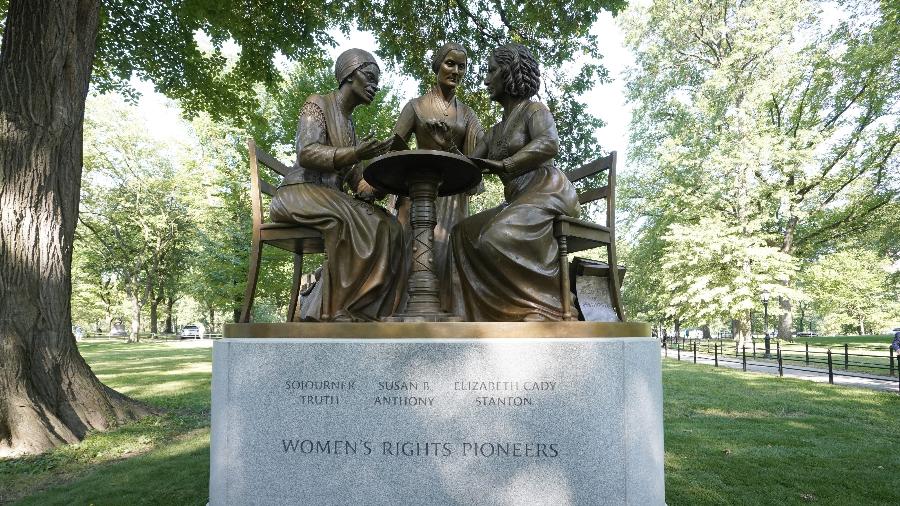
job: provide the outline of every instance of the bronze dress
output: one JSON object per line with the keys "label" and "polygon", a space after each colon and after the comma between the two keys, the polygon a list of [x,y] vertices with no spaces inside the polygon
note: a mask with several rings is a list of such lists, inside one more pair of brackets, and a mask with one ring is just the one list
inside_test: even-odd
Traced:
{"label": "bronze dress", "polygon": [[352,120],[340,110],[335,93],[326,95],[311,95],[301,109],[296,142],[298,155],[297,168],[285,178],[271,202],[270,215],[273,221],[296,223],[314,228],[323,233],[327,256],[322,275],[309,299],[301,309],[301,319],[328,321],[337,319],[373,320],[393,314],[398,302],[398,282],[404,261],[402,228],[395,218],[381,208],[352,197],[343,190],[347,178],[354,189],[361,172],[354,166],[356,137]]}
{"label": "bronze dress", "polygon": [[558,149],[558,136],[553,118],[546,106],[538,102],[524,101],[514,108],[507,119],[490,128],[474,155],[504,162],[506,173],[500,175],[503,182],[506,202],[462,221],[453,230],[451,241],[465,304],[465,319],[469,321],[520,321],[533,314],[551,320],[562,320],[563,314],[559,278],[558,245],[553,234],[553,220],[558,215],[578,216],[578,201],[575,189],[565,175],[551,163]]}
{"label": "bronze dress", "polygon": [[[423,96],[409,101],[403,109],[393,131],[407,142],[414,132],[416,139],[417,149],[449,151],[450,146],[435,138],[427,125],[443,121],[450,127],[449,139],[463,154],[470,155],[483,135],[483,129],[474,111],[454,96],[447,108],[437,86]],[[455,294],[460,294],[459,283],[450,252],[449,234],[452,229],[457,223],[468,216],[469,194],[463,193],[455,195],[437,198],[435,205],[437,223],[435,227],[433,253],[435,273],[440,281],[441,290],[439,295],[442,309],[457,314],[462,314],[462,298]],[[404,203],[398,210],[398,215],[406,230],[408,239],[412,238],[408,217],[408,199],[404,199]]]}

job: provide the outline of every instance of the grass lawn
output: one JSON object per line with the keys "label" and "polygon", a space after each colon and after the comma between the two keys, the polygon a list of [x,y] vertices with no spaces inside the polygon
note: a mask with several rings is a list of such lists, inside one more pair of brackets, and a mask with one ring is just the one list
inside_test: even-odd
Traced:
{"label": "grass lawn", "polygon": [[825,336],[796,338],[795,343],[803,344],[804,342],[808,342],[811,348],[814,346],[825,348],[831,347],[833,349],[842,348],[845,343],[852,349],[861,349],[885,352],[889,347],[893,339],[893,334],[885,334],[883,335],[849,336]]}
{"label": "grass lawn", "polygon": [[664,397],[666,491],[668,505],[759,504],[782,504],[877,505],[900,504],[900,395],[818,384],[802,380],[755,374],[669,360],[664,361]]}
{"label": "grass lawn", "polygon": [[[666,492],[668,505],[739,504],[900,504],[900,395],[809,383],[804,381],[750,374],[669,360],[664,362],[666,464]],[[80,349],[101,379],[112,387],[167,411],[166,415],[151,417],[106,433],[93,434],[84,441],[37,457],[0,460],[0,503],[50,504],[206,504],[209,466],[210,350],[157,342],[132,345],[108,341],[83,343]]]}
{"label": "grass lawn", "polygon": [[211,349],[176,347],[175,343],[148,342],[128,345],[118,340],[98,339],[80,343],[80,350],[99,378],[109,386],[151,405],[168,410],[163,416],[152,416],[109,432],[93,434],[79,444],[63,447],[36,457],[0,461],[0,504],[25,496],[21,504],[47,505],[52,504],[126,504],[205,505],[208,498]]}

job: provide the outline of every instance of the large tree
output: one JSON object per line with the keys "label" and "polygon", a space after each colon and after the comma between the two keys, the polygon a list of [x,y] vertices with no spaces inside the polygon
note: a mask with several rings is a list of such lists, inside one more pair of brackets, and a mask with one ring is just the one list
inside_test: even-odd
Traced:
{"label": "large tree", "polygon": [[[846,17],[830,25],[809,0],[736,1],[718,0],[699,4],[685,0],[657,0],[630,23],[629,40],[638,60],[629,84],[629,95],[636,105],[632,136],[640,174],[631,180],[631,210],[650,213],[638,237],[656,244],[661,238],[667,271],[680,273],[666,281],[662,273],[650,273],[675,294],[665,300],[670,314],[685,309],[695,314],[737,319],[746,334],[750,311],[765,288],[779,298],[781,318],[780,336],[790,337],[791,304],[802,296],[793,287],[798,261],[833,247],[879,225],[885,208],[898,201],[900,122],[900,42],[897,3],[872,1],[841,6]],[[712,251],[718,251],[709,262],[700,261]]]}
{"label": "large tree", "polygon": [[805,283],[810,287],[812,307],[821,318],[820,332],[832,335],[854,332],[861,335],[878,333],[900,318],[900,303],[896,299],[889,278],[890,265],[887,259],[868,249],[848,248],[822,257],[804,273]]}
{"label": "large tree", "polygon": [[[420,60],[422,48],[433,48],[453,37],[480,56],[497,43],[513,38],[533,45],[552,70],[582,52],[597,54],[597,42],[587,31],[599,10],[619,10],[624,0],[531,2],[457,0],[436,10],[434,2],[408,2],[416,10],[395,10],[402,2],[368,0],[309,2],[285,0],[250,2],[235,0],[107,0],[71,0],[0,0],[0,8],[7,7],[0,59],[0,309],[0,455],[40,451],[82,438],[88,430],[104,428],[138,414],[134,403],[102,386],[79,355],[72,335],[70,305],[72,244],[77,217],[82,161],[82,134],[85,99],[91,80],[101,90],[116,89],[127,91],[127,82],[133,75],[153,81],[160,91],[179,100],[188,112],[207,110],[215,116],[250,117],[257,107],[253,83],[278,84],[276,53],[295,60],[318,52],[319,45],[331,42],[326,30],[331,27],[349,28],[354,18],[377,35],[388,61]],[[217,48],[233,39],[242,50],[234,66],[217,50],[211,56],[200,51],[195,39],[200,32],[207,34]],[[567,119],[573,132],[579,124],[577,107]],[[565,91],[572,81],[561,78],[559,89]],[[430,74],[419,61],[420,78]]]}
{"label": "large tree", "polygon": [[79,439],[89,430],[103,428],[146,411],[140,406],[101,384],[77,351],[72,333],[70,308],[72,243],[78,210],[82,152],[82,122],[99,20],[99,2],[94,0],[39,0],[10,2],[0,55],[0,246],[0,434],[0,456],[28,452],[36,452]]}
{"label": "large tree", "polygon": [[79,218],[80,232],[88,239],[82,244],[96,252],[106,272],[115,278],[129,300],[131,328],[129,342],[139,341],[141,314],[146,305],[150,307],[152,321],[156,316],[156,306],[164,296],[164,288],[186,271],[186,252],[192,237],[193,223],[189,209],[200,193],[185,146],[174,142],[163,143],[153,138],[147,124],[137,115],[137,111],[107,96],[91,102],[93,106],[86,122],[91,126],[86,133],[85,172]]}

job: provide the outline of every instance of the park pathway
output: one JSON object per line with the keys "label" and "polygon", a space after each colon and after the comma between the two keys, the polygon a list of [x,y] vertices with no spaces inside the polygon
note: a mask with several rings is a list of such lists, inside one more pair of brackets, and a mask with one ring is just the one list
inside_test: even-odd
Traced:
{"label": "park pathway", "polygon": [[[881,391],[900,392],[900,380],[896,377],[874,375],[852,371],[845,371],[835,368],[833,372],[833,380],[835,385],[872,389]],[[783,376],[807,380],[822,383],[828,383],[829,379],[827,369],[785,363],[783,369]],[[747,372],[775,375],[779,374],[777,361],[748,360],[747,359]],[[718,366],[734,369],[742,369],[742,358],[719,354],[718,361]],[[696,363],[715,366],[715,357],[698,351],[696,357]],[[677,351],[673,349],[661,349],[661,354],[671,360],[677,360]],[[694,362],[693,352],[689,350],[681,350],[681,361]]]}

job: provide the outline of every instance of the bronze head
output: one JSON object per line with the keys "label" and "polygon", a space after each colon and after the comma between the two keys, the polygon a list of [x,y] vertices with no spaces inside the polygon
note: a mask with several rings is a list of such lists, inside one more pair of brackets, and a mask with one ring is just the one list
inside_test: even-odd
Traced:
{"label": "bronze head", "polygon": [[380,69],[373,55],[366,51],[354,48],[343,52],[336,60],[334,73],[340,88],[346,85],[350,86],[354,95],[363,103],[370,104],[374,98],[379,89]]}
{"label": "bronze head", "polygon": [[336,60],[334,72],[339,88],[358,69],[367,65],[373,65],[378,68],[378,64],[372,54],[364,50],[356,48],[352,48],[341,53]]}
{"label": "bronze head", "polygon": [[459,85],[465,72],[467,61],[467,54],[465,49],[461,44],[450,42],[445,44],[434,53],[432,60],[432,69],[437,75],[437,82],[443,86],[452,89]]}
{"label": "bronze head", "polygon": [[492,99],[496,100],[504,94],[515,98],[526,99],[535,95],[540,87],[540,72],[538,64],[531,52],[522,44],[510,43],[494,49],[489,60],[488,71],[484,84],[488,87]]}

